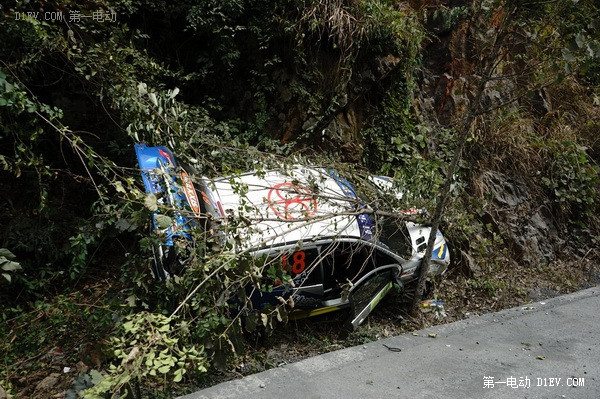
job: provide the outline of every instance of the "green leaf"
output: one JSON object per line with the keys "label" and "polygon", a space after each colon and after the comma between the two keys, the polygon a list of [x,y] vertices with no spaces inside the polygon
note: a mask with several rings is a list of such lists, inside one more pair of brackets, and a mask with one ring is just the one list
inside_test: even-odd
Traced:
{"label": "green leaf", "polygon": [[92,379],[93,384],[96,385],[100,384],[104,379],[104,375],[103,377],[97,370],[93,369],[89,372],[89,374]]}
{"label": "green leaf", "polygon": [[158,106],[158,101],[156,95],[153,93],[148,93],[148,97],[149,97],[154,106]]}
{"label": "green leaf", "polygon": [[10,283],[12,280],[12,278],[10,274],[6,273],[2,273],[2,276]]}
{"label": "green leaf", "polygon": [[158,208],[158,203],[155,194],[150,194],[144,199],[144,204],[146,208],[153,212],[157,210]]}
{"label": "green leaf", "polygon": [[140,82],[138,85],[138,92],[140,96],[147,94],[147,85],[144,83]]}
{"label": "green leaf", "polygon": [[257,326],[257,318],[255,313],[250,313],[246,318],[245,323],[245,327],[247,331],[251,333],[255,331]]}
{"label": "green leaf", "polygon": [[120,181],[116,181],[114,185],[115,188],[117,192],[123,193],[127,193],[123,186],[122,182]]}
{"label": "green leaf", "polygon": [[0,264],[3,265],[1,267],[3,271],[10,271],[21,270],[22,268],[18,262],[15,262],[6,260],[2,262],[1,258],[0,260]]}
{"label": "green leaf", "polygon": [[170,92],[169,97],[170,98],[172,99],[176,97],[180,90],[180,89],[176,87]]}
{"label": "green leaf", "polygon": [[575,62],[576,60],[574,56],[572,55],[571,51],[567,48],[563,48],[562,50],[562,54],[565,61],[570,62]]}
{"label": "green leaf", "polygon": [[186,371],[183,369],[179,369],[174,372],[174,377],[173,381],[176,382],[176,383],[181,381],[184,373]]}
{"label": "green leaf", "polygon": [[11,260],[16,258],[16,257],[12,252],[5,248],[0,248],[0,257],[4,257],[7,259]]}
{"label": "green leaf", "polygon": [[163,373],[167,373],[171,368],[171,366],[169,365],[165,365],[163,366],[159,368],[158,367],[158,372]]}
{"label": "green leaf", "polygon": [[129,232],[135,230],[136,226],[126,219],[120,219],[115,223],[115,227],[118,231],[123,232],[127,231]]}
{"label": "green leaf", "polygon": [[155,216],[154,214],[154,220],[156,224],[159,229],[164,229],[168,227],[173,223],[171,218],[165,215],[160,214],[156,214]]}
{"label": "green leaf", "polygon": [[137,298],[135,295],[131,295],[124,301],[126,302],[128,306],[133,307],[135,307]]}
{"label": "green leaf", "polygon": [[580,32],[576,35],[575,39],[576,43],[579,48],[581,48],[585,47],[586,43],[585,36]]}

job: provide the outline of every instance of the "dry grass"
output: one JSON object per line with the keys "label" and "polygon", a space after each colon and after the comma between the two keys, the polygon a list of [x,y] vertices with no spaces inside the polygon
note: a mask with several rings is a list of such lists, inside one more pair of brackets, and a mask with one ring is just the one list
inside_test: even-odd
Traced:
{"label": "dry grass", "polygon": [[589,154],[596,162],[600,162],[600,136],[598,132],[600,128],[600,106],[597,95],[588,88],[580,85],[573,79],[567,79],[562,84],[551,87],[548,90],[554,109],[542,118],[541,125],[545,130],[546,135],[556,139],[576,141],[589,148]]}
{"label": "dry grass", "polygon": [[303,13],[301,22],[305,23],[317,33],[319,40],[325,40],[329,41],[338,48],[342,55],[341,58],[344,59],[350,54],[356,42],[360,41],[366,34],[366,29],[360,18],[355,11],[357,7],[356,1],[340,0],[317,0],[311,7],[307,7]]}
{"label": "dry grass", "polygon": [[477,122],[476,133],[467,149],[465,158],[471,165],[470,185],[474,194],[481,199],[489,191],[483,181],[482,176],[487,171],[500,172],[518,181],[524,182],[535,200],[540,203],[552,201],[546,188],[543,184],[542,178],[553,179],[552,172],[566,173],[565,168],[577,169],[579,165],[555,165],[556,159],[561,156],[561,149],[584,147],[591,164],[600,165],[600,106],[594,103],[593,94],[589,89],[581,86],[573,79],[567,79],[560,84],[550,87],[542,93],[545,103],[550,105],[550,110],[540,117],[538,109],[525,105],[508,110],[499,110],[481,117]]}

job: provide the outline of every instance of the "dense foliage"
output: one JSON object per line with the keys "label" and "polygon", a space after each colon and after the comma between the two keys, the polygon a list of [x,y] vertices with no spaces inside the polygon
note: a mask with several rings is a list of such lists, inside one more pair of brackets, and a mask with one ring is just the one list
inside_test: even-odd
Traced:
{"label": "dense foliage", "polygon": [[[241,315],[228,309],[227,300],[240,294],[233,289],[246,283],[257,284],[261,266],[222,247],[216,251],[199,232],[196,260],[183,277],[159,285],[153,282],[147,270],[149,249],[158,238],[147,235],[147,225],[153,206],[145,198],[132,147],[136,142],[168,146],[186,163],[203,175],[233,174],[258,167],[273,168],[289,162],[331,164],[356,176],[367,170],[392,176],[426,206],[432,204],[443,178],[456,178],[456,192],[445,223],[457,247],[474,251],[491,244],[485,236],[478,245],[469,237],[487,235],[485,198],[478,198],[476,183],[485,170],[521,177],[534,188],[538,202],[548,202],[558,223],[598,235],[599,183],[600,74],[599,7],[591,0],[523,4],[519,1],[477,1],[454,7],[438,1],[348,0],[263,1],[257,0],[188,0],[174,3],[121,0],[58,0],[41,2],[16,1],[0,7],[0,196],[0,268],[2,359],[0,386],[21,390],[16,377],[31,360],[57,346],[97,370],[82,373],[70,394],[100,398],[104,391],[151,389],[152,385],[194,380],[211,367],[226,367],[229,358],[243,349]],[[477,113],[458,176],[446,176],[444,169],[456,144],[455,130],[468,111]],[[269,330],[287,319],[284,306],[248,315],[249,325]],[[485,91],[481,103],[468,107],[480,82]],[[111,281],[105,293],[94,289],[99,281]],[[494,63],[493,76],[480,76],[488,63]],[[67,338],[66,326],[80,336],[76,341]],[[499,42],[499,58],[488,57]]]}

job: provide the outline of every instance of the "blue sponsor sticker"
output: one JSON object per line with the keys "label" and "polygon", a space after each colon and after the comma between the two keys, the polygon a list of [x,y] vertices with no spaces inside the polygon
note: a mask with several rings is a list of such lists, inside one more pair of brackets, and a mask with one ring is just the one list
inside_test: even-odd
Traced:
{"label": "blue sponsor sticker", "polygon": [[434,260],[441,259],[439,260],[444,260],[446,256],[447,250],[447,245],[443,242],[439,247],[435,248],[432,253],[432,259]]}
{"label": "blue sponsor sticker", "polygon": [[[358,197],[353,187],[349,181],[344,178],[340,176],[332,169],[326,169],[328,173],[336,182],[346,197],[358,199]],[[357,216],[357,220],[362,239],[370,240],[373,236],[373,223],[369,215],[364,213]],[[359,208],[364,208],[364,204],[359,204]]]}

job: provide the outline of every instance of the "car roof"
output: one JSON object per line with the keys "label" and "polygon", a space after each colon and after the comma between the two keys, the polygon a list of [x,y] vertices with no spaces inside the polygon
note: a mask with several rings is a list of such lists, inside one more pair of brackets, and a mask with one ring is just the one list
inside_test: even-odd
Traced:
{"label": "car roof", "polygon": [[[256,171],[235,176],[212,179],[203,178],[203,190],[217,206],[212,208],[220,209],[221,216],[236,216],[235,220],[246,220],[247,224],[236,228],[234,235],[239,246],[243,249],[261,248],[322,238],[327,236],[354,238],[359,239],[365,235],[357,214],[362,206],[359,202],[350,183],[340,177],[331,169],[305,167],[296,165],[285,170],[267,171]],[[232,224],[226,223],[224,228],[231,228]]]}

